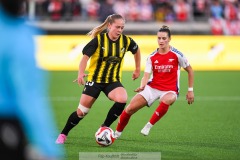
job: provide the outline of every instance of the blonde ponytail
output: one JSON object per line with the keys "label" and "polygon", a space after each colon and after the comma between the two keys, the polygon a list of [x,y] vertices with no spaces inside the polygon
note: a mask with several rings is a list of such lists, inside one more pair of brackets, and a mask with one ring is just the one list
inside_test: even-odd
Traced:
{"label": "blonde ponytail", "polygon": [[109,15],[104,22],[100,25],[94,28],[89,32],[86,34],[88,35],[92,38],[94,38],[99,34],[106,29],[107,29],[107,27],[109,23],[112,24],[115,20],[116,19],[124,19],[121,15],[117,14],[111,14],[113,15]]}

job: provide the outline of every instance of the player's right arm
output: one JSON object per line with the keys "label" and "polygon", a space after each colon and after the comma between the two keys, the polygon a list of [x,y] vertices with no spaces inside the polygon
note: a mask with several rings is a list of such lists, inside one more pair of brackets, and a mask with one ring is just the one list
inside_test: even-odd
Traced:
{"label": "player's right arm", "polygon": [[147,84],[149,80],[152,69],[152,64],[151,59],[152,58],[148,57],[146,62],[146,66],[145,69],[144,74],[141,81],[140,87],[133,91],[138,92],[139,92],[143,90],[144,90],[144,89]]}
{"label": "player's right arm", "polygon": [[82,53],[83,51],[83,56],[80,62],[79,67],[78,74],[78,78],[72,82],[78,82],[79,85],[83,85],[85,84],[84,77],[85,77],[88,75],[84,73],[86,69],[87,65],[87,63],[90,58],[95,52],[98,46],[98,40],[99,39],[95,38],[93,39],[84,47]]}
{"label": "player's right arm", "polygon": [[150,77],[150,73],[146,72],[145,71],[141,81],[140,87],[133,91],[138,92],[139,92],[143,90],[144,90],[144,89],[147,84]]}
{"label": "player's right arm", "polygon": [[78,76],[77,81],[79,85],[84,85],[85,84],[84,77],[85,77],[88,75],[83,72],[86,70],[88,59],[89,61],[89,57],[87,55],[83,55],[83,56],[80,62],[79,67]]}

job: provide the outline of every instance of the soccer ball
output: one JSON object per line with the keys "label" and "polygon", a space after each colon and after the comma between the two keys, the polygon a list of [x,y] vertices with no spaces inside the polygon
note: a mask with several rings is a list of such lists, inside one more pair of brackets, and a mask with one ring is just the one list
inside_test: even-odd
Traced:
{"label": "soccer ball", "polygon": [[115,140],[113,136],[114,135],[114,131],[111,128],[107,127],[100,127],[96,133],[95,134],[96,142],[101,146],[110,146],[114,141]]}

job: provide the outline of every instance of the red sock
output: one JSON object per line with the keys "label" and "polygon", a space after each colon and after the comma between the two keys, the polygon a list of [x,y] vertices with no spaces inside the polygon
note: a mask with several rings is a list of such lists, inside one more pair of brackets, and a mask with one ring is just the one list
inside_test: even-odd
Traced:
{"label": "red sock", "polygon": [[131,115],[127,114],[125,110],[121,113],[121,114],[119,118],[118,124],[116,129],[118,132],[122,132],[125,127],[128,123],[129,119],[130,119]]}
{"label": "red sock", "polygon": [[169,105],[165,104],[166,103],[161,102],[157,109],[156,109],[149,122],[153,125],[163,117],[166,113],[168,111]]}

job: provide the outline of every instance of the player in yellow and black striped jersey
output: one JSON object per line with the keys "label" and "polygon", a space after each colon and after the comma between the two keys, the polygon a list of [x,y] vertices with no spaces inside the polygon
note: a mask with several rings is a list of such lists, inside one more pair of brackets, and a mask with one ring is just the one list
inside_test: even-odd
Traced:
{"label": "player in yellow and black striped jersey", "polygon": [[[81,96],[79,105],[76,112],[75,111],[70,115],[66,124],[61,133],[57,138],[56,143],[60,144],[64,143],[69,132],[73,127],[77,125],[82,118],[88,113],[93,104],[102,91],[111,100],[115,102],[109,111],[106,118],[104,122],[101,126],[105,126],[109,127],[118,117],[122,112],[126,104],[127,100],[127,93],[125,89],[121,83],[122,69],[125,54],[129,54],[127,51],[131,51],[134,56],[135,64],[135,69],[133,73],[132,79],[134,80],[140,76],[140,61],[141,59],[140,50],[138,46],[134,40],[128,36],[122,34],[124,28],[125,22],[124,18],[118,14],[115,14],[108,16],[104,23],[94,29],[88,33],[93,38],[83,49],[83,56],[80,62],[78,74],[78,78],[74,81],[77,81],[79,85],[85,85]],[[84,73],[87,67],[87,63],[90,59],[90,62],[88,70],[88,75]],[[85,83],[84,79],[87,75],[87,82]],[[107,29],[106,34],[101,32]]]}
{"label": "player in yellow and black striped jersey", "polygon": [[102,33],[104,34],[100,34],[95,38],[87,44],[83,50],[83,54],[88,55],[86,56],[91,57],[89,68],[88,81],[93,81],[99,83],[107,83],[119,81],[121,80],[121,70],[123,63],[123,58],[126,52],[127,51],[131,51],[132,53],[136,53],[138,49],[137,45],[134,41],[134,40],[129,37],[122,34],[119,37],[116,41],[113,41],[109,38],[107,33]]}

